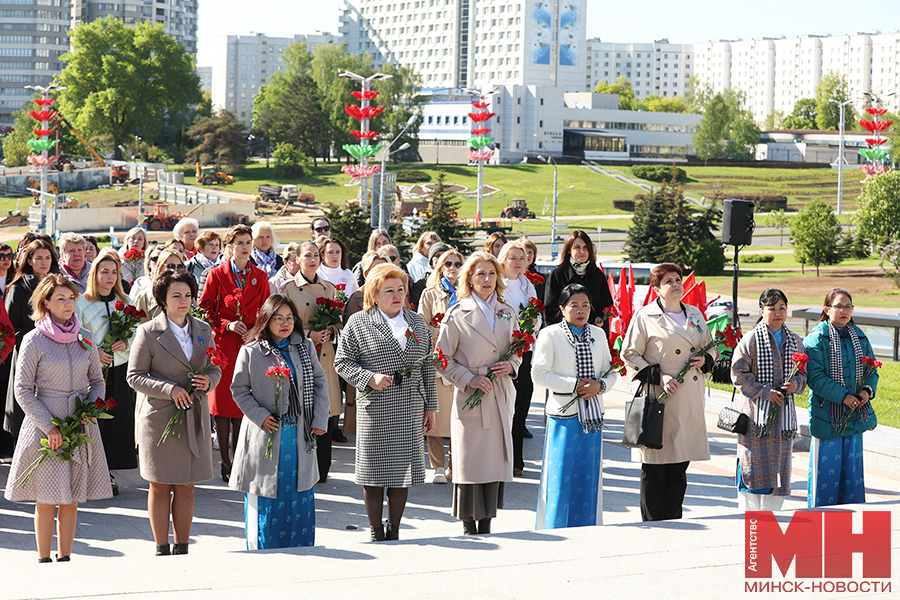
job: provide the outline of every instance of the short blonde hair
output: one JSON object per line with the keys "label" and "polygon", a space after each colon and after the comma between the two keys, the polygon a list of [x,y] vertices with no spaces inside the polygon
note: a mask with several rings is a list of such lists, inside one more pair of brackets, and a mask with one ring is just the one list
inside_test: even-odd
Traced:
{"label": "short blonde hair", "polygon": [[100,300],[99,287],[97,280],[101,264],[105,262],[113,262],[116,264],[118,275],[116,282],[113,287],[113,292],[116,297],[124,302],[128,298],[122,285],[122,267],[121,260],[117,253],[109,247],[102,250],[91,264],[91,268],[89,274],[84,295],[88,301],[95,302]]}
{"label": "short blonde hair", "polygon": [[127,248],[131,239],[135,237],[138,233],[142,234],[143,238],[143,247],[139,249],[146,252],[148,245],[148,238],[146,232],[140,227],[133,227],[128,231],[124,237],[124,241],[123,248]]}
{"label": "short blonde hair", "polygon": [[44,304],[52,295],[57,287],[65,287],[74,293],[76,300],[80,294],[74,282],[63,275],[58,273],[49,273],[40,282],[32,294],[30,301],[32,308],[31,319],[35,321],[39,321],[45,318],[49,313]]}
{"label": "short blonde hair", "polygon": [[61,253],[65,251],[66,246],[70,243],[81,245],[84,250],[86,243],[86,241],[84,237],[73,232],[66,232],[60,236],[58,243],[59,247]]}
{"label": "short blonde hair", "polygon": [[441,241],[440,237],[437,233],[432,231],[428,231],[423,233],[418,239],[414,247],[414,253],[419,253],[424,255],[426,254],[422,251],[425,243],[430,240],[436,243]]}
{"label": "short blonde hair", "polygon": [[287,244],[282,253],[282,259],[286,262],[293,258],[297,254],[300,247],[300,244],[296,242],[291,242]]}
{"label": "short blonde hair", "polygon": [[361,262],[362,272],[365,277],[373,267],[372,263],[376,260],[381,260],[386,262],[381,264],[392,264],[385,257],[381,256],[378,252],[370,251],[363,256]]}
{"label": "short blonde hair", "polygon": [[184,230],[191,226],[197,229],[199,234],[199,229],[200,229],[198,220],[188,217],[184,217],[179,220],[173,228],[173,236],[178,240],[182,241]]}
{"label": "short blonde hair", "polygon": [[271,235],[272,241],[272,248],[276,247],[278,243],[276,235],[270,223],[265,221],[258,221],[253,224],[251,230],[252,240],[254,244],[263,229],[267,229]]}
{"label": "short blonde hair", "polygon": [[185,264],[183,254],[179,251],[167,248],[160,253],[156,262],[156,266],[152,275],[152,280],[155,281],[156,279],[162,272],[166,270],[164,265],[167,259],[171,256],[177,258],[179,262],[183,265]]}
{"label": "short blonde hair", "polygon": [[507,287],[504,281],[502,265],[494,255],[486,251],[477,251],[470,256],[463,267],[460,273],[457,285],[457,298],[461,299],[472,295],[473,293],[470,280],[473,276],[478,264],[485,262],[491,263],[494,267],[497,273],[497,281],[495,289],[499,301],[504,302],[503,294]]}
{"label": "short blonde hair", "polygon": [[395,278],[401,280],[404,290],[408,292],[408,276],[404,273],[402,269],[391,264],[376,265],[371,271],[366,279],[366,284],[364,287],[364,299],[363,310],[368,311],[376,306],[376,298],[380,291],[386,280]]}
{"label": "short blonde hair", "polygon": [[440,287],[441,285],[440,281],[443,276],[443,265],[445,260],[452,256],[457,256],[460,258],[460,262],[465,262],[465,258],[458,250],[451,248],[440,255],[438,262],[428,279],[427,283],[427,287]]}
{"label": "short blonde hair", "polygon": [[523,250],[525,260],[527,263],[527,249],[524,243],[518,240],[514,241],[506,242],[503,246],[497,258],[501,265],[501,267],[511,251],[515,249]]}

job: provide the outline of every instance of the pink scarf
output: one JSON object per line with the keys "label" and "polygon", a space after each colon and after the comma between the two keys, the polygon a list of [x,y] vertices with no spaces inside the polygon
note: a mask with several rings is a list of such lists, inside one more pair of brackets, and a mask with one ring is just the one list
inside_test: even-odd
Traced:
{"label": "pink scarf", "polygon": [[74,313],[67,322],[63,324],[59,324],[53,321],[49,313],[42,319],[35,322],[35,328],[52,340],[64,344],[71,343],[79,340],[81,328],[77,318]]}

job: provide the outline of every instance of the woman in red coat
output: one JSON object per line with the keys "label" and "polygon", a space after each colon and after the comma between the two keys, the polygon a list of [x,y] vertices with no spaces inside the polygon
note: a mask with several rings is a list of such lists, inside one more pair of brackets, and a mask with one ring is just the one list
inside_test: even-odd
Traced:
{"label": "woman in red coat", "polygon": [[226,246],[231,250],[232,259],[210,270],[199,304],[207,310],[213,329],[216,347],[226,355],[228,362],[222,369],[222,384],[209,393],[210,412],[214,415],[221,459],[221,473],[224,481],[229,482],[232,463],[229,447],[229,427],[231,431],[231,447],[236,448],[243,414],[232,398],[230,386],[234,371],[234,365],[241,347],[247,341],[245,337],[253,326],[263,304],[269,295],[269,283],[265,272],[249,262],[253,243],[252,229],[246,225],[236,225],[229,230],[225,237]]}

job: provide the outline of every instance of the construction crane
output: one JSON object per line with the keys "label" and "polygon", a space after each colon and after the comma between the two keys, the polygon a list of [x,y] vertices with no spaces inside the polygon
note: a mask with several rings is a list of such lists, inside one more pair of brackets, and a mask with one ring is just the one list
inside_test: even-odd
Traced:
{"label": "construction crane", "polygon": [[94,159],[94,166],[99,167],[106,167],[107,165],[104,160],[75,128],[65,118],[60,112],[55,116],[55,120],[65,125],[78,139],[88,150]]}

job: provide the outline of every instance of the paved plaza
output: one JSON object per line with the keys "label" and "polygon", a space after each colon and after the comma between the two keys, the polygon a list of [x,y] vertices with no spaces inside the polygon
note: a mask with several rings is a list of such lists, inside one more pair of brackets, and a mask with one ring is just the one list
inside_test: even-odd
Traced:
{"label": "paved plaza", "polygon": [[[149,598],[225,599],[296,598],[313,595],[335,598],[648,598],[683,599],[751,597],[744,580],[744,518],[737,510],[734,475],[735,437],[715,428],[714,416],[731,395],[714,391],[707,408],[712,461],[691,463],[684,520],[642,524],[639,511],[639,463],[619,444],[626,391],[620,386],[606,398],[609,429],[604,432],[604,526],[534,532],[534,523],[543,439],[542,392],[536,393],[528,426],[535,438],[525,442],[526,476],[507,485],[506,505],[492,525],[491,536],[462,537],[462,524],[450,516],[451,486],[428,484],[412,489],[398,542],[370,544],[361,488],[352,482],[353,444],[334,445],[334,465],[327,483],[316,486],[317,526],[315,548],[249,552],[245,551],[242,496],[217,479],[197,485],[195,517],[189,556],[156,557],[146,510],[147,486],[136,470],[117,473],[121,496],[81,506],[72,563],[38,565],[34,547],[32,505],[0,501],[0,564],[4,565],[0,599],[51,598],[113,598],[125,595]],[[841,508],[855,510],[891,510],[894,590],[900,589],[900,477],[898,432],[881,428],[867,435],[866,479],[868,504]],[[807,452],[795,452],[793,493],[785,502],[782,527],[786,526],[792,510],[806,507]],[[897,597],[890,594],[819,594],[808,597]],[[9,466],[0,467],[0,485],[5,487]]]}

